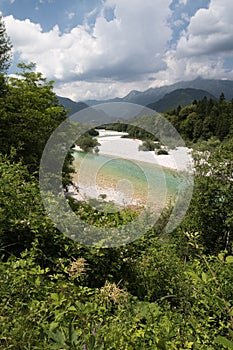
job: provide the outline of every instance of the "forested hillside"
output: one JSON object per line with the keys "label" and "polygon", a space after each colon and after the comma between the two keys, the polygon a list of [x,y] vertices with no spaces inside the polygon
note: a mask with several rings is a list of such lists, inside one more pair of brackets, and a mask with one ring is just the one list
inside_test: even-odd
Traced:
{"label": "forested hillside", "polygon": [[233,137],[233,99],[229,102],[227,102],[223,93],[220,96],[218,101],[211,98],[209,99],[206,97],[198,101],[195,99],[191,105],[183,107],[179,106],[177,109],[168,111],[165,115],[187,141],[192,141],[196,142],[199,140],[207,140],[212,137],[216,137],[221,141]]}
{"label": "forested hillside", "polygon": [[215,97],[206,91],[199,89],[195,89],[188,88],[184,89],[181,89],[175,90],[167,94],[161,99],[158,101],[148,105],[147,107],[153,109],[157,112],[159,112],[163,113],[171,109],[175,109],[179,106],[184,106],[189,105],[195,100],[200,100],[205,97],[209,99],[215,99]]}
{"label": "forested hillside", "polygon": [[[11,45],[4,28],[4,24],[0,18],[0,174],[0,341],[0,349],[27,350],[31,349],[130,350],[233,349],[233,190],[232,160],[233,144],[232,123],[233,103],[225,101],[224,96],[218,101],[204,99],[182,108],[166,113],[168,118],[192,145],[194,149],[195,182],[192,201],[183,222],[171,233],[166,233],[165,229],[172,207],[166,207],[155,226],[139,239],[127,245],[113,248],[98,248],[81,245],[67,237],[57,229],[44,209],[40,196],[38,174],[41,155],[51,133],[67,116],[67,112],[59,104],[53,90],[53,83],[34,71],[34,65],[21,64],[21,74],[13,78],[7,77],[6,72],[9,65]],[[69,198],[70,205],[83,221],[98,227],[120,227],[131,221],[138,214],[130,209],[108,213],[100,211],[85,202],[77,202]],[[72,170],[72,155],[69,151],[64,168],[64,187],[69,183]]]}

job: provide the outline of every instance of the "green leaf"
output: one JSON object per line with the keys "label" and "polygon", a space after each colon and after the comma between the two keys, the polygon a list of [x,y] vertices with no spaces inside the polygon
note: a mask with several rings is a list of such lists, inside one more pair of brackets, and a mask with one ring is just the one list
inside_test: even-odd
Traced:
{"label": "green leaf", "polygon": [[91,335],[89,340],[90,348],[90,349],[94,349],[95,343],[95,339],[94,335]]}
{"label": "green leaf", "polygon": [[78,310],[74,307],[76,306],[71,306],[66,310],[71,311],[76,311]]}
{"label": "green leaf", "polygon": [[233,263],[233,256],[227,256],[226,259],[226,263],[229,264],[229,263]]}
{"label": "green leaf", "polygon": [[49,332],[49,338],[53,339],[55,342],[61,346],[61,345],[64,346],[66,345],[65,342],[64,334],[60,331],[55,332],[57,333]]}
{"label": "green leaf", "polygon": [[207,283],[208,279],[208,275],[204,272],[202,272],[202,281],[205,283]]}
{"label": "green leaf", "polygon": [[225,253],[219,253],[218,255],[218,259],[221,261],[224,261]]}
{"label": "green leaf", "polygon": [[59,295],[56,293],[51,293],[51,296],[52,300],[57,301],[59,300]]}
{"label": "green leaf", "polygon": [[39,286],[41,283],[40,277],[38,276],[35,281],[35,286]]}
{"label": "green leaf", "polygon": [[193,281],[200,282],[201,280],[199,276],[193,271],[188,271],[187,273],[191,278],[192,276]]}
{"label": "green leaf", "polygon": [[233,350],[233,342],[229,340],[224,337],[218,336],[220,337],[218,337],[215,339],[217,343],[218,343],[224,346],[229,349]]}
{"label": "green leaf", "polygon": [[60,325],[56,322],[52,322],[49,327],[49,331],[52,332]]}
{"label": "green leaf", "polygon": [[164,340],[165,339],[160,339],[158,343],[157,344],[158,349],[162,350],[166,350],[166,344]]}
{"label": "green leaf", "polygon": [[72,323],[73,322],[70,322],[69,327],[69,336],[70,342],[72,345],[76,345],[77,341],[77,335]]}

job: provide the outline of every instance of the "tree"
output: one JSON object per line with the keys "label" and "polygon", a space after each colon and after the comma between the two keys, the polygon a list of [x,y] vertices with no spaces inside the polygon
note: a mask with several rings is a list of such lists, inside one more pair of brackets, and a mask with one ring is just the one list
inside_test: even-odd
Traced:
{"label": "tree", "polygon": [[220,95],[219,100],[220,104],[224,102],[225,101],[226,101],[224,93],[222,92]]}
{"label": "tree", "polygon": [[87,133],[86,133],[79,138],[76,143],[83,151],[87,153],[88,152],[92,152],[99,144],[97,140],[98,139],[93,138]]}
{"label": "tree", "polygon": [[10,39],[6,32],[5,25],[2,17],[0,14],[0,74],[5,73],[7,69],[8,69],[10,65],[11,55],[11,51],[12,45],[10,41]]}
{"label": "tree", "polygon": [[66,257],[66,248],[70,249],[75,243],[55,228],[54,224],[46,213],[41,200],[39,185],[38,180],[35,176],[29,173],[27,167],[20,162],[15,163],[12,159],[13,153],[10,157],[0,154],[0,245],[0,258],[5,260],[11,255],[19,256],[25,249],[30,249],[34,242],[36,249],[34,257],[42,264],[49,264],[58,256]]}
{"label": "tree", "polygon": [[195,165],[195,183],[193,197],[185,219],[182,225],[184,231],[193,233],[198,232],[200,235],[200,240],[207,253],[215,253],[225,249],[231,252],[233,240],[232,234],[233,230],[233,192],[232,169],[232,160],[233,144],[232,140],[223,143],[216,139],[211,139],[199,145],[193,154]]}
{"label": "tree", "polygon": [[9,254],[18,254],[26,248],[29,248],[34,238],[36,233],[43,230],[48,220],[43,213],[42,205],[40,199],[38,186],[36,180],[28,174],[27,168],[20,163],[14,163],[6,157],[0,154],[0,204],[1,208],[0,217],[0,251]]}
{"label": "tree", "polygon": [[27,165],[30,172],[37,171],[38,169],[42,153],[46,143],[52,133],[60,123],[66,119],[67,115],[64,107],[60,106],[53,90],[53,82],[49,82],[39,73],[34,72],[35,64],[26,65],[21,63],[19,66],[24,72],[18,74],[18,77],[10,78],[7,87],[7,92],[2,98],[0,95],[0,149],[3,154],[10,154],[13,146],[16,151],[14,160],[22,159],[23,164]]}

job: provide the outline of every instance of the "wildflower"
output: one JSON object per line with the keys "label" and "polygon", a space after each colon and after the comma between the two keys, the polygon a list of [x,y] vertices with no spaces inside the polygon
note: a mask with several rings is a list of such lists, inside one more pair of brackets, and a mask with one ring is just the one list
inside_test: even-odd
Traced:
{"label": "wildflower", "polygon": [[86,268],[86,260],[83,258],[78,258],[77,260],[72,263],[70,267],[68,272],[71,277],[75,278],[85,274]]}
{"label": "wildflower", "polygon": [[111,284],[111,283],[107,281],[104,286],[100,289],[100,293],[103,297],[105,301],[112,301],[115,303],[121,303],[127,300],[128,294],[125,290],[121,289],[114,283]]}

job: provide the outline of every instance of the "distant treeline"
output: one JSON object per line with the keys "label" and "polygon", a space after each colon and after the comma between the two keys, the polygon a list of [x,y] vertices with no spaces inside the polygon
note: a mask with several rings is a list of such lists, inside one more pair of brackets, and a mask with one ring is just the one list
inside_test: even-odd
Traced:
{"label": "distant treeline", "polygon": [[233,99],[229,102],[226,101],[223,92],[218,100],[204,98],[198,101],[195,100],[191,105],[171,110],[165,114],[166,118],[172,123],[185,140],[196,142],[199,140],[207,140],[213,137],[217,137],[220,141],[233,136]]}
{"label": "distant treeline", "polygon": [[116,123],[102,125],[100,128],[103,128],[107,130],[113,130],[119,132],[127,132],[128,134],[129,135],[124,135],[121,137],[134,138],[132,139],[148,140],[157,141],[157,140],[156,136],[140,127],[125,123],[120,122],[116,122]]}

